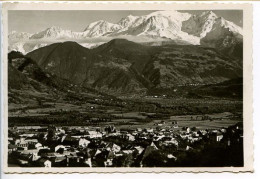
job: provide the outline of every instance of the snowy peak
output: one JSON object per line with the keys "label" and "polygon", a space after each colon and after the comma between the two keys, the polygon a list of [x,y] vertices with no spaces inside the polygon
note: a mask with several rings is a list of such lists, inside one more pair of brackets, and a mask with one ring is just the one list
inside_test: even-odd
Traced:
{"label": "snowy peak", "polygon": [[164,16],[150,16],[149,18],[137,27],[136,28],[133,35],[149,35],[163,37],[168,37],[172,36],[169,34],[173,34],[179,31],[180,31],[181,23],[175,23],[171,20],[168,18]]}
{"label": "snowy peak", "polygon": [[182,19],[176,18],[174,18],[170,16],[164,16],[160,14],[157,16],[149,16],[151,17],[147,19],[148,23],[151,23],[152,26],[159,28],[164,28],[162,29],[169,28],[173,28],[170,30],[176,31],[180,31],[181,29]]}
{"label": "snowy peak", "polygon": [[136,23],[137,23],[137,19],[141,19],[139,18],[141,17],[135,16],[130,15],[126,17],[121,19],[118,23],[118,25],[119,25],[124,28],[128,28],[131,27]]}
{"label": "snowy peak", "polygon": [[221,17],[220,17],[216,19],[210,31],[202,38],[201,39],[201,43],[204,45],[213,47],[218,48],[222,48],[231,47],[235,45],[241,41],[240,39],[242,39],[242,28],[229,21],[228,21]]}
{"label": "snowy peak", "polygon": [[11,31],[8,35],[9,40],[26,40],[30,38],[32,34],[25,32],[21,32]]}
{"label": "snowy peak", "polygon": [[188,19],[191,15],[187,13],[181,13],[177,11],[156,11],[146,16],[146,21],[143,23],[146,23],[152,26],[156,29],[160,28],[172,30],[172,32],[177,32],[181,30],[182,22]]}
{"label": "snowy peak", "polygon": [[222,17],[218,17],[216,14],[211,11],[208,11],[204,12],[199,15],[194,15],[188,19],[189,20],[183,22],[182,27],[182,31],[186,32],[189,34],[200,37],[200,38],[204,38],[207,34],[213,30],[225,28],[234,33],[238,33],[242,35],[242,28],[238,26],[233,23],[226,20]]}
{"label": "snowy peak", "polygon": [[210,47],[217,48],[218,50],[227,52],[227,50],[229,54],[236,54],[236,51],[242,51],[243,43],[242,39],[243,37],[243,33],[242,28],[238,26],[232,22],[226,20],[222,17],[217,17],[219,18],[216,18],[210,30],[202,37],[200,41],[201,45],[207,46]]}
{"label": "snowy peak", "polygon": [[108,22],[103,20],[100,20],[95,22],[90,23],[84,31],[88,30],[92,28],[95,28],[97,26],[102,26],[100,27],[105,26],[112,24]]}
{"label": "snowy peak", "polygon": [[152,16],[163,16],[171,19],[172,20],[184,21],[189,19],[191,15],[192,14],[187,13],[183,13],[173,10],[171,11],[157,11],[150,14],[146,16],[148,18]]}
{"label": "snowy peak", "polygon": [[69,38],[73,38],[74,36],[73,37],[73,32],[69,30],[64,30],[60,27],[53,26],[51,27],[46,29],[46,30],[36,33],[29,38],[32,39],[43,39],[48,38],[46,39],[50,38],[52,39]]}
{"label": "snowy peak", "polygon": [[209,19],[213,19],[217,18],[217,15],[212,11],[207,11],[203,12],[200,16],[201,17],[207,17]]}
{"label": "snowy peak", "polygon": [[46,29],[48,31],[60,31],[64,30],[60,27],[56,26],[53,26]]}
{"label": "snowy peak", "polygon": [[242,28],[232,22],[226,20],[222,17],[218,17],[220,18],[216,19],[216,25],[220,25],[218,26],[225,28],[230,30],[228,31],[230,31],[237,34],[243,35],[243,31]]}
{"label": "snowy peak", "polygon": [[188,19],[189,20],[183,22],[182,27],[182,31],[186,32],[189,34],[200,37],[201,38],[205,37],[206,34],[210,31],[211,31],[212,27],[216,20],[218,18],[216,14],[215,14],[211,11],[206,11],[199,15],[194,15]]}
{"label": "snowy peak", "polygon": [[22,42],[10,43],[9,47],[8,45],[8,50],[9,52],[14,51],[18,51],[22,53],[23,54],[27,54],[27,53],[37,49],[45,46],[49,44],[43,43],[30,43],[24,42],[20,41]]}
{"label": "snowy peak", "polygon": [[88,26],[84,31],[84,36],[89,37],[95,37],[104,36],[102,35],[106,34],[110,32],[113,32],[122,28],[120,25],[107,22],[108,21],[101,20],[99,21],[97,21],[90,24]]}
{"label": "snowy peak", "polygon": [[135,18],[132,15],[130,18],[126,18],[121,20],[120,23],[125,22],[127,22],[123,24],[130,24],[130,26],[129,27],[112,34],[114,36],[121,35],[144,36],[155,38],[165,38],[175,40],[187,41],[191,44],[199,44],[199,38],[192,35],[192,36],[186,33],[181,32],[182,22],[190,18],[192,14],[177,12],[179,11],[157,11],[147,15]]}

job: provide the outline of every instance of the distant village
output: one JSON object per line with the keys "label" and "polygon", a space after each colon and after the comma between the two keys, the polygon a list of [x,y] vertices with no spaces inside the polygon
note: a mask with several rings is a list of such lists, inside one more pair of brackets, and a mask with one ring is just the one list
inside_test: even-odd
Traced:
{"label": "distant village", "polygon": [[181,163],[184,159],[179,156],[190,151],[200,151],[196,148],[202,148],[208,145],[220,145],[226,149],[243,142],[243,127],[241,122],[227,128],[204,130],[200,130],[195,128],[185,127],[178,128],[178,122],[172,122],[172,125],[165,126],[163,127],[159,125],[153,128],[119,129],[110,125],[102,127],[78,126],[19,126],[9,127],[8,146],[8,163],[9,167],[103,167],[145,167],[161,165],[166,166],[173,166]]}

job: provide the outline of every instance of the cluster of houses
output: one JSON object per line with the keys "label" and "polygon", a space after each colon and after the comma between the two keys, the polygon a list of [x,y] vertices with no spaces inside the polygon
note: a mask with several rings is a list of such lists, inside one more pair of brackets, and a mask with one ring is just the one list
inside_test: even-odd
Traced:
{"label": "cluster of houses", "polygon": [[[176,130],[176,124],[164,128],[151,128],[121,129],[117,130],[114,126],[98,127],[93,128],[81,126],[60,127],[50,126],[31,126],[9,127],[8,148],[8,162],[11,166],[30,167],[112,167],[132,167],[130,166],[142,167],[144,159],[155,151],[164,151],[164,148],[171,149],[164,153],[169,160],[179,160],[173,153],[179,150],[192,150],[192,143],[207,138],[214,142],[221,142],[226,134],[234,133],[233,137],[226,139],[227,145],[232,145],[232,141],[237,141],[242,140],[243,134],[241,125],[237,125],[231,128],[226,129],[208,130],[193,130],[188,127],[184,127],[180,129]],[[184,140],[186,145],[181,145]]]}

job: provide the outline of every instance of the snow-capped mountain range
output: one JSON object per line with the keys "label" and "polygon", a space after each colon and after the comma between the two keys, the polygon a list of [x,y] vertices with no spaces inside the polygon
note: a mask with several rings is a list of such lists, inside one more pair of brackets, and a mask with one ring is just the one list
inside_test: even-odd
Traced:
{"label": "snow-capped mountain range", "polygon": [[[219,17],[211,11],[206,11],[199,15],[193,15],[188,13],[184,13],[176,11],[157,11],[144,16],[134,16],[130,15],[121,19],[118,23],[112,23],[102,20],[91,23],[81,32],[74,32],[70,30],[65,30],[59,27],[53,26],[35,34],[31,34],[24,32],[16,32],[14,31],[9,34],[9,50],[19,50],[23,53],[26,53],[35,49],[56,41],[56,40],[63,41],[71,40],[76,41],[86,47],[93,47],[102,44],[102,42],[89,43],[86,39],[90,41],[96,38],[108,38],[103,43],[114,38],[131,37],[134,42],[135,38],[140,40],[141,37],[145,37],[154,41],[165,39],[166,40],[180,41],[189,44],[197,45],[204,44],[203,41],[209,42],[217,39],[224,38],[225,40],[225,36],[231,36],[237,38],[242,38],[243,34],[243,29],[232,22],[228,21],[221,17]],[[34,44],[35,45],[28,45],[28,43]],[[31,46],[31,48],[27,47]]]}

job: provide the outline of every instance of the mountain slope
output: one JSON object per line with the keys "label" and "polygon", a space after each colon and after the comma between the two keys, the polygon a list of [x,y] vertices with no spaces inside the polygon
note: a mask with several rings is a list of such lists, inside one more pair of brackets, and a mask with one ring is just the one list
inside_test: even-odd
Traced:
{"label": "mountain slope", "polygon": [[[65,79],[69,79],[74,82],[77,83],[82,80],[82,75],[84,75],[84,71],[89,65],[94,58],[90,57],[91,55],[89,51],[89,50],[74,42],[66,42],[64,43],[57,43],[38,49],[38,51],[34,51],[28,54],[27,56],[33,58],[44,70],[48,71],[53,74],[55,74]],[[89,61],[85,60],[87,59],[92,59]]]}
{"label": "mountain slope", "polygon": [[59,43],[44,47],[27,54],[27,56],[35,60],[42,68],[46,70],[52,74],[55,74],[64,79],[70,80],[77,84],[80,84],[87,87],[92,87],[97,88],[103,90],[107,90],[111,89],[114,91],[120,90],[132,92],[142,88],[139,83],[131,76],[133,75],[128,68],[132,65],[127,60],[123,59],[119,59],[113,56],[108,56],[97,53],[96,54],[94,49],[93,51],[83,47],[78,44],[74,42],[65,42],[63,43]]}
{"label": "mountain slope", "polygon": [[217,97],[233,98],[237,98],[242,99],[243,97],[243,79],[241,78],[234,78],[236,79],[229,80],[216,84],[202,86],[195,88],[194,87],[191,91],[190,89],[190,95],[192,94],[196,94],[196,96]]}
{"label": "mountain slope", "polygon": [[[19,81],[25,85],[25,86],[30,84],[26,82],[26,80],[33,81],[35,82],[33,83],[42,83],[39,87],[44,85],[51,88],[55,88],[61,91],[65,91],[70,88],[69,87],[71,83],[67,81],[58,78],[57,76],[46,73],[45,71],[41,69],[35,61],[25,56],[19,52],[17,52],[13,51],[8,54],[9,64],[10,70],[12,71],[9,77],[9,87],[13,89],[19,89],[23,88],[23,85],[19,85],[16,87],[18,81]],[[17,80],[16,77],[20,78],[25,80]],[[12,72],[14,73],[16,74],[12,74]]]}
{"label": "mountain slope", "polygon": [[137,68],[140,68],[141,71],[144,66],[141,66],[146,63],[150,58],[150,48],[137,43],[132,42],[125,39],[114,39],[109,42],[102,45],[92,50],[93,53],[104,56],[107,56],[111,58],[125,59]]}
{"label": "mountain slope", "polygon": [[20,103],[24,105],[32,105],[37,104],[39,100],[55,101],[59,99],[66,99],[67,95],[73,96],[80,93],[88,93],[89,95],[96,96],[101,95],[93,89],[88,89],[77,86],[72,82],[60,78],[55,75],[51,74],[40,68],[36,62],[30,58],[25,56],[19,52],[12,51],[8,55],[8,91],[9,103],[16,103],[14,104]]}
{"label": "mountain slope", "polygon": [[[55,83],[55,78],[52,78],[42,71],[35,62],[34,63],[31,59],[24,56],[21,53],[12,51],[8,55],[9,62],[8,65],[8,102],[11,103],[32,104],[37,103],[37,99],[55,99],[59,96],[55,90],[57,86]],[[64,91],[66,88],[64,85]]]}
{"label": "mountain slope", "polygon": [[115,39],[94,49],[87,49],[74,42],[57,43],[39,49],[29,53],[27,56],[35,60],[40,67],[48,72],[66,80],[88,87],[93,87],[99,90],[111,93],[136,93],[137,91],[141,94],[155,88],[170,89],[177,86],[188,85],[201,85],[219,83],[230,79],[242,77],[242,61],[225,55],[212,48],[207,48],[199,46],[185,45],[166,45],[153,47],[141,45],[124,39]]}

